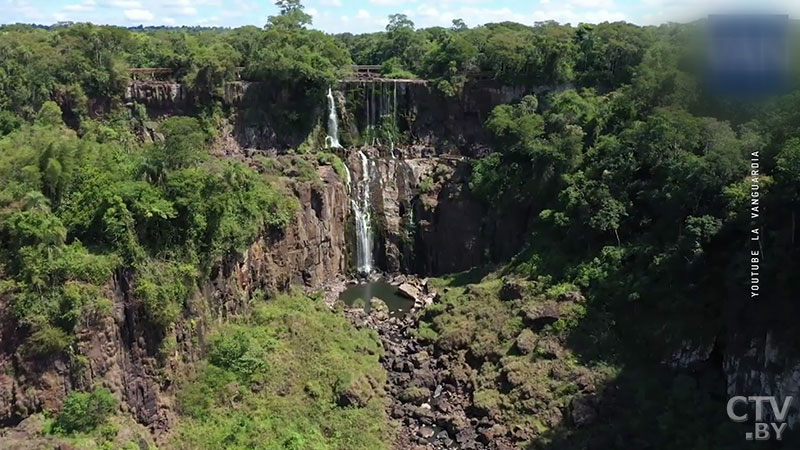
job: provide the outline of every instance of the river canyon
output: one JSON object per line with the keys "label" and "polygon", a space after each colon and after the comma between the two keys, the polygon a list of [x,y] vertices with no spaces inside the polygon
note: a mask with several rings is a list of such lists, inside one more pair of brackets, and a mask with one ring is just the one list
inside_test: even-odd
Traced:
{"label": "river canyon", "polygon": [[[495,106],[517,102],[526,95],[559,92],[572,86],[508,87],[488,80],[466,85],[460,94],[450,98],[422,80],[342,80],[315,103],[314,119],[301,131],[284,132],[267,112],[286,107],[287,94],[277,87],[244,81],[225,84],[224,102],[232,110],[212,148],[216,157],[236,159],[263,170],[263,157],[292,164],[292,151],[308,143],[312,151],[335,153],[343,164],[314,163],[314,183],[292,175],[281,177],[300,206],[286,231],[263,234],[241,254],[226,256],[194,294],[186,312],[169,332],[174,344],[168,352],[158,352],[159,337],[147,331],[129,273],[119,270],[105,288],[112,301],[112,315],[81,325],[77,345],[86,356],[86,367],[76,375],[65,355],[34,362],[13,352],[17,338],[12,327],[0,328],[0,398],[0,422],[20,428],[18,440],[28,439],[24,420],[33,413],[59,407],[67,390],[102,384],[121,400],[121,409],[155,436],[168,431],[176,419],[173,379],[202,358],[208,329],[250,310],[256,292],[273,296],[299,285],[307,292],[322,291],[330,308],[344,315],[356,328],[376,331],[385,352],[380,361],[386,372],[386,410],[397,428],[395,449],[509,449],[561,427],[580,429],[600,421],[606,404],[625,404],[602,387],[614,376],[580,360],[567,342],[547,335],[547,327],[586,307],[586,298],[575,288],[553,293],[540,291],[541,280],[521,280],[502,272],[502,265],[521,251],[539,211],[529,204],[502,214],[476,196],[470,186],[474,162],[494,151],[484,124]],[[723,349],[717,336],[686,343],[664,357],[664,366],[679,372],[715,374],[730,394],[751,388],[795,394],[800,370],[777,352],[768,331],[731,336],[735,344]],[[510,359],[471,347],[463,336],[435,340],[421,332],[439,315],[462,307],[463,298],[498,303],[506,321],[536,333],[513,332],[503,338],[512,343]],[[170,82],[134,82],[127,90],[127,100],[145,105],[153,121],[190,112],[193,104],[184,85]],[[502,394],[525,403],[533,419],[514,417],[513,424],[497,413],[499,402],[482,394]],[[483,285],[480,278],[458,285],[440,281],[447,275],[477,271],[494,274]],[[485,377],[500,380],[490,389],[478,390],[477,382]],[[139,131],[143,140],[160,138],[145,125]],[[470,311],[465,320],[479,322],[488,314]],[[525,381],[532,374],[549,382],[541,386]],[[557,390],[570,391],[567,403],[551,394]],[[542,360],[535,363],[524,361],[531,354]],[[143,432],[142,441],[158,440]]]}

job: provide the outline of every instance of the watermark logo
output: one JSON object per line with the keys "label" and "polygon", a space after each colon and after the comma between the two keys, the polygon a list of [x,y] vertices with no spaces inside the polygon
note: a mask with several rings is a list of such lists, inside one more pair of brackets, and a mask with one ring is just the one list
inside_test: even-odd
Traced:
{"label": "watermark logo", "polygon": [[708,21],[709,41],[708,55],[709,87],[717,93],[735,95],[760,95],[781,93],[788,88],[789,56],[789,23],[787,15],[722,15],[710,15]]}
{"label": "watermark logo", "polygon": [[745,437],[747,441],[767,441],[771,439],[782,440],[784,432],[788,429],[787,418],[794,399],[790,396],[786,397],[781,406],[775,396],[737,396],[731,398],[727,404],[727,415],[733,421],[739,423],[748,422],[753,411],[754,427],[754,432],[746,432]]}

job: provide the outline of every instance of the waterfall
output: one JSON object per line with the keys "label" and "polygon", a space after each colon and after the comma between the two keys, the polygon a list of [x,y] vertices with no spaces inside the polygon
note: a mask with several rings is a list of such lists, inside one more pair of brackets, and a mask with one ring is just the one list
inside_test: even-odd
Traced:
{"label": "waterfall", "polygon": [[328,135],[326,138],[326,146],[329,148],[341,148],[338,137],[338,121],[334,97],[331,88],[329,88],[327,96],[329,105],[328,128]]}
{"label": "waterfall", "polygon": [[373,244],[372,227],[370,213],[370,202],[371,198],[370,185],[370,162],[365,154],[359,150],[358,153],[361,163],[361,179],[357,186],[356,196],[351,200],[355,218],[356,232],[356,266],[359,273],[368,274],[372,272],[372,248]]}
{"label": "waterfall", "polygon": [[345,160],[343,163],[345,174],[345,179],[346,187],[348,194],[351,192],[352,177],[348,166]]}

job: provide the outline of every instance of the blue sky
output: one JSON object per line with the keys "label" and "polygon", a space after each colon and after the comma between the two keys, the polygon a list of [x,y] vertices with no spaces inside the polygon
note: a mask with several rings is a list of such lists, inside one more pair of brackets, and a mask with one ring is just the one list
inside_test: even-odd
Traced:
{"label": "blue sky", "polygon": [[[697,18],[711,10],[717,11],[724,6],[730,6],[732,1],[684,0],[405,0],[305,0],[306,10],[314,17],[314,27],[330,32],[364,32],[384,29],[389,13],[404,12],[420,27],[437,25],[448,26],[453,18],[461,18],[470,26],[507,20],[530,24],[543,20],[555,20],[562,23],[600,22],[622,20],[639,24],[656,24],[668,21],[680,21]],[[268,16],[276,13],[276,8],[271,0],[0,0],[0,23],[33,23],[50,24],[60,21],[88,21],[101,24],[130,25],[217,25],[221,26],[264,25]],[[736,2],[763,7],[769,3],[775,3],[773,10],[786,12],[797,7],[800,1],[776,0],[744,0]]]}

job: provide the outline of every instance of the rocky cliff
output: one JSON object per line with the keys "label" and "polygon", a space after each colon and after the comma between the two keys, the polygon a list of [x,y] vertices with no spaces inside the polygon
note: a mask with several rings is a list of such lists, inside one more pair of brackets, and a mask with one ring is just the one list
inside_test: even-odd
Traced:
{"label": "rocky cliff", "polygon": [[394,145],[416,146],[419,157],[420,146],[430,154],[452,153],[468,156],[479,156],[488,152],[488,136],[483,124],[495,106],[513,102],[534,91],[529,88],[516,86],[503,86],[490,80],[470,82],[457,95],[447,96],[432,84],[421,80],[377,80],[366,81],[344,81],[339,84],[340,100],[340,115],[344,120],[344,141],[391,146],[390,140],[395,140]]}
{"label": "rocky cliff", "polygon": [[185,84],[165,81],[134,81],[127,88],[125,94],[125,100],[128,102],[136,102],[146,106],[151,116],[157,117],[169,115],[186,114],[191,106],[191,99],[190,94]]}
{"label": "rocky cliff", "polygon": [[[392,273],[399,272],[423,275],[437,275],[462,271],[507,259],[514,255],[524,241],[529,217],[524,207],[512,215],[497,216],[491,208],[474,196],[469,187],[472,167],[470,160],[462,157],[440,156],[393,158],[373,147],[359,150],[369,157],[371,209],[372,224],[374,231],[374,259],[379,270]],[[347,159],[353,178],[360,181],[362,168],[356,152],[350,151]]]}
{"label": "rocky cliff", "polygon": [[[564,87],[543,86],[538,88],[510,87],[488,80],[468,83],[458,95],[446,96],[436,87],[422,80],[378,80],[367,81],[341,81],[337,91],[339,112],[342,122],[342,139],[345,144],[379,144],[388,147],[392,138],[397,146],[415,147],[415,155],[448,153],[478,156],[489,151],[487,133],[482,126],[492,109],[498,105],[513,102],[530,93],[556,90]],[[235,125],[232,134],[242,148],[281,151],[299,146],[319,122],[325,110],[325,99],[322,93],[315,96],[294,92],[279,86],[258,82],[237,81],[224,84],[219,94],[221,102],[231,109]],[[194,109],[197,98],[186,86],[180,83],[158,81],[138,81],[131,84],[126,92],[125,101],[139,103],[145,106],[152,117],[159,117],[170,114],[188,114]],[[382,132],[375,131],[382,126],[388,128]]]}
{"label": "rocky cliff", "polygon": [[77,332],[77,353],[46,358],[28,358],[19,346],[18,326],[5,310],[7,304],[0,299],[0,315],[4,320],[0,325],[0,425],[14,425],[34,412],[58,409],[68,391],[97,385],[107,387],[120,401],[122,410],[130,413],[141,423],[156,431],[166,429],[172,418],[172,382],[193,367],[189,364],[200,357],[205,335],[211,324],[247,310],[252,295],[259,291],[269,294],[297,285],[318,288],[347,270],[345,227],[348,201],[345,186],[329,166],[319,168],[323,184],[293,183],[291,188],[301,204],[292,223],[285,231],[268,233],[254,242],[244,254],[231,256],[217,265],[209,278],[199,285],[182,318],[162,336],[148,323],[141,309],[141,302],[132,293],[137,278],[129,271],[119,270],[106,287],[106,294],[113,304],[110,314],[86,317]]}

